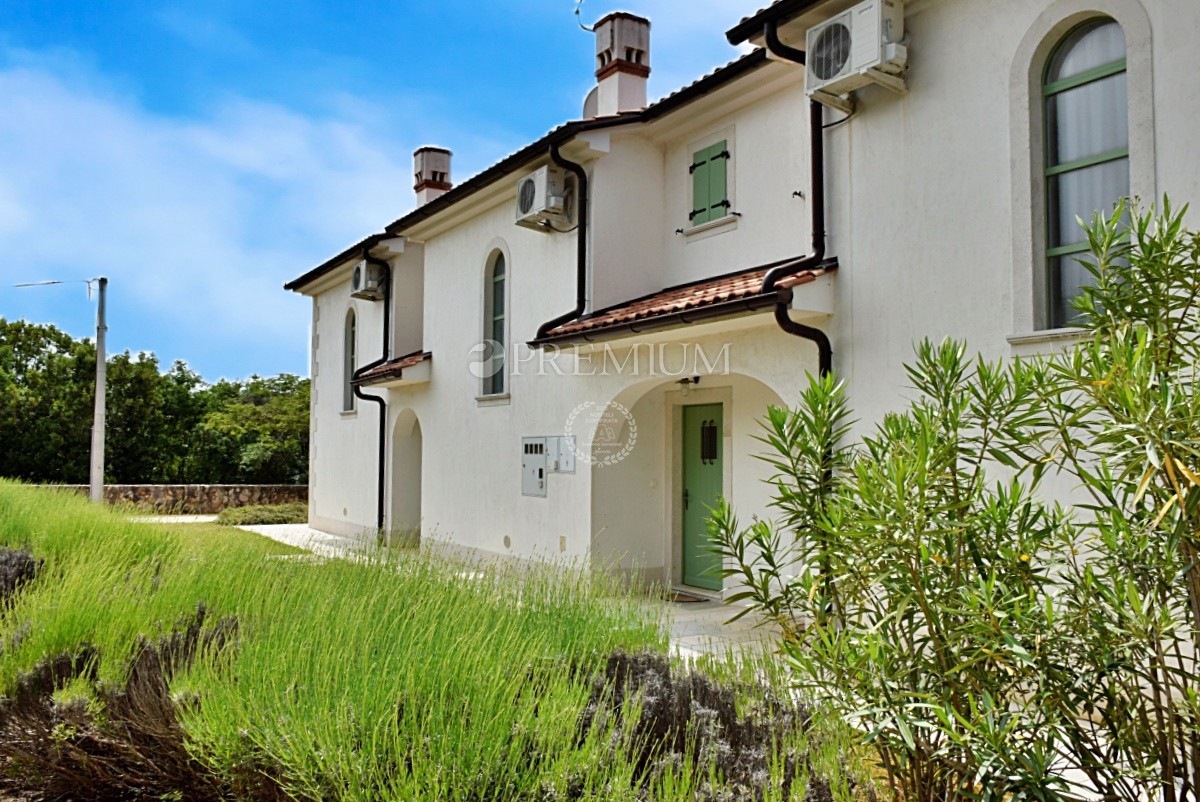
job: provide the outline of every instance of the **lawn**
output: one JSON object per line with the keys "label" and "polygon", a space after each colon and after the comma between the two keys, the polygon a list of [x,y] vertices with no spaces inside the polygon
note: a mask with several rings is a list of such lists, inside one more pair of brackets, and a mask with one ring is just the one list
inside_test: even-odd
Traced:
{"label": "lawn", "polygon": [[0,480],[0,548],[23,550],[42,562],[36,577],[0,605],[0,767],[9,788],[100,799],[141,795],[193,799],[468,800],[830,798],[821,774],[847,799],[850,783],[837,766],[841,740],[810,726],[805,712],[783,691],[774,661],[710,662],[707,676],[685,673],[664,658],[666,644],[651,607],[601,577],[561,567],[522,572],[447,563],[426,555],[383,553],[369,562],[289,560],[296,550],[226,526],[139,524],[66,495],[49,495]]}
{"label": "lawn", "polygon": [[153,527],[162,530],[181,547],[182,552],[193,557],[207,557],[212,550],[224,551],[232,543],[237,544],[236,548],[256,551],[263,556],[283,556],[305,554],[305,550],[270,539],[233,526],[215,523],[160,524]]}

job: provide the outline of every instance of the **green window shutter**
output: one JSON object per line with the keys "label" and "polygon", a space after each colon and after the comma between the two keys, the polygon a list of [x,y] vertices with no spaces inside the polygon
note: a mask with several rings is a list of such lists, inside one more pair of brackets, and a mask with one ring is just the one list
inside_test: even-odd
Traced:
{"label": "green window shutter", "polygon": [[693,187],[692,198],[691,225],[695,226],[725,216],[729,210],[727,165],[730,155],[727,149],[727,142],[723,140],[694,154],[692,168]]}
{"label": "green window shutter", "polygon": [[718,219],[726,215],[729,211],[727,170],[729,155],[726,141],[721,141],[712,147],[713,152],[709,162],[709,181],[710,219]]}
{"label": "green window shutter", "polygon": [[700,151],[693,156],[692,173],[693,188],[692,195],[692,207],[690,217],[690,223],[694,226],[707,222],[710,218],[709,210],[711,202],[709,194],[710,188],[710,165],[705,155],[706,151]]}

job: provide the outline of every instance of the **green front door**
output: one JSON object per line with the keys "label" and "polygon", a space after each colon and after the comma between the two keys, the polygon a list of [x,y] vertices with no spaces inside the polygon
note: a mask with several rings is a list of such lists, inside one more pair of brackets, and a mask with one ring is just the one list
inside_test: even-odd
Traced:
{"label": "green front door", "polygon": [[683,407],[682,573],[684,585],[713,590],[721,590],[722,582],[719,572],[721,565],[720,557],[709,550],[711,542],[707,529],[707,519],[722,493],[723,483],[723,437],[722,404],[707,404]]}

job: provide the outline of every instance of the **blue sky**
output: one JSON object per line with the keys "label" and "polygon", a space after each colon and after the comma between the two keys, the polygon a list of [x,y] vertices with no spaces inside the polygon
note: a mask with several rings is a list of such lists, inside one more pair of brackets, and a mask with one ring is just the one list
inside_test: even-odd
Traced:
{"label": "blue sky", "polygon": [[[165,366],[180,358],[209,380],[285,372],[307,375],[308,300],[282,290],[280,285],[413,208],[410,153],[421,144],[439,144],[455,151],[454,178],[459,182],[579,112],[592,78],[593,38],[575,25],[574,0],[315,2],[308,0],[182,0],[3,0],[0,4],[0,317],[54,324],[78,337],[94,334],[95,307],[82,284],[14,290],[21,281],[109,276],[109,350],[153,351]],[[653,20],[651,97],[661,96],[738,55],[722,32],[753,9],[753,0],[585,0],[585,22],[618,8],[644,14]]]}

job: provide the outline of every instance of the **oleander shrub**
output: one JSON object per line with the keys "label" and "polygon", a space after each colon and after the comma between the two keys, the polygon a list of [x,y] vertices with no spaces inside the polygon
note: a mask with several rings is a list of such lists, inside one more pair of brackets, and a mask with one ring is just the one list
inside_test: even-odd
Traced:
{"label": "oleander shrub", "polygon": [[1200,800],[1200,403],[1195,375],[1200,358],[1200,238],[1165,200],[1160,211],[1118,208],[1085,226],[1091,250],[1083,261],[1095,281],[1077,302],[1082,327],[1079,340],[1059,357],[994,362],[969,358],[964,342],[920,343],[908,369],[912,400],[871,428],[856,429],[843,386],[832,376],[812,378],[795,409],[771,409],[762,434],[773,475],[775,520],[756,520],[743,527],[723,502],[710,523],[732,578],[746,585],[741,598],[782,627],[783,652],[813,710],[839,718],[876,750],[892,789],[905,800],[1077,799],[1071,777],[1083,776],[1100,799]]}

